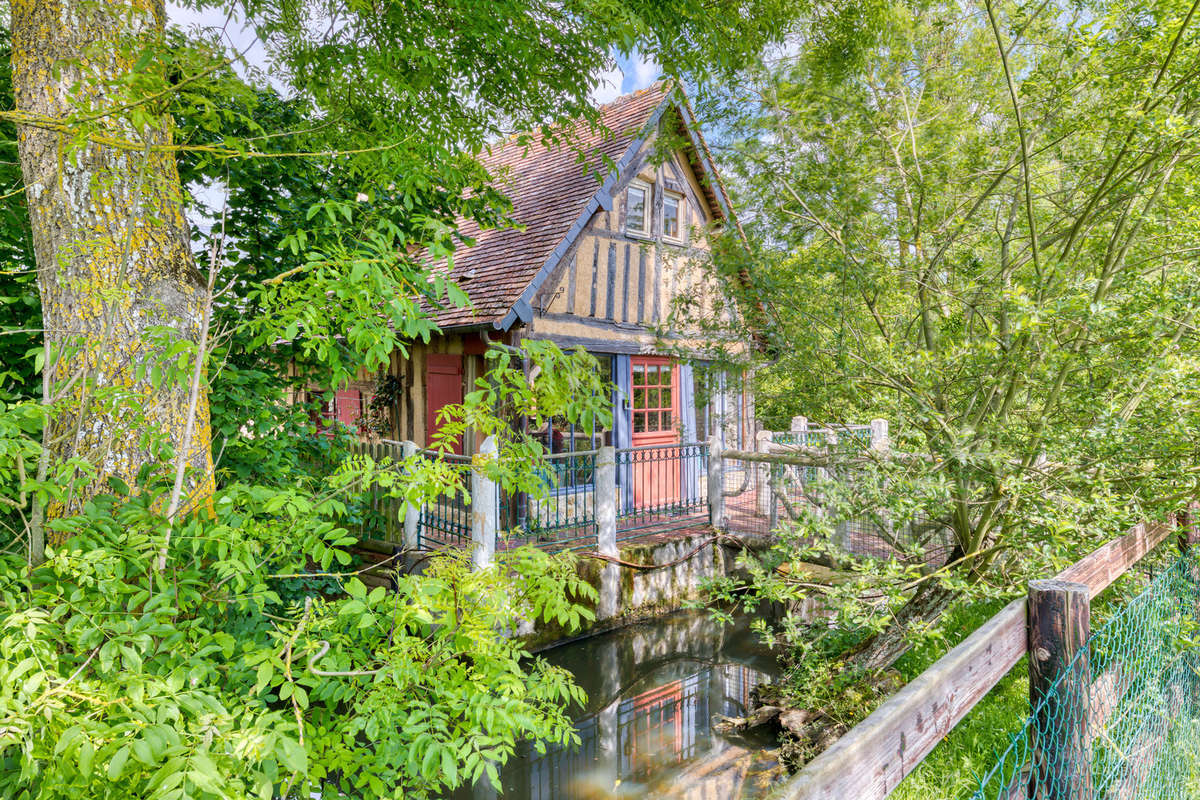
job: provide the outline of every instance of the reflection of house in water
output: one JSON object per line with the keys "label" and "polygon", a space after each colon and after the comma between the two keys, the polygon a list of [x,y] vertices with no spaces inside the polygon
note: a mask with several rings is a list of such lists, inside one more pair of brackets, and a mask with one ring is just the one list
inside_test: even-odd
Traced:
{"label": "reflection of house in water", "polygon": [[[559,798],[593,798],[642,795],[637,787],[675,774],[696,760],[717,756],[732,747],[710,733],[710,721],[713,714],[742,715],[750,707],[750,692],[766,676],[743,665],[729,664],[704,668],[623,699],[615,700],[604,708],[577,721],[576,725],[581,744],[575,748],[550,747],[545,755],[530,754],[528,758],[512,762],[504,772],[505,797],[526,797],[536,800],[555,800]],[[694,775],[669,796],[684,797],[732,797],[745,775],[731,775],[728,769],[701,776]],[[712,781],[720,782],[720,793],[714,795]]]}

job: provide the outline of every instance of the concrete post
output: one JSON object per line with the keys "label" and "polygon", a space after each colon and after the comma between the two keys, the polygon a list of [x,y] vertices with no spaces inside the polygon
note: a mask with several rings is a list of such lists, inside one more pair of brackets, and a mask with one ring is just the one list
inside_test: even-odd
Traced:
{"label": "concrete post", "polygon": [[808,420],[806,416],[802,415],[798,415],[791,418],[790,431],[794,433],[802,433],[808,431]]}
{"label": "concrete post", "polygon": [[[594,502],[598,541],[597,548],[600,554],[613,557],[620,557],[617,542],[617,524],[616,450],[611,446],[604,446],[599,449],[595,463]],[[605,563],[601,569],[599,597],[596,610],[598,620],[611,619],[619,613],[619,602],[620,582],[619,567],[613,563]]]}
{"label": "concrete post", "polygon": [[707,497],[709,510],[710,524],[716,531],[725,530],[724,465],[719,435],[713,434],[708,439]]}
{"label": "concrete post", "polygon": [[890,448],[889,427],[888,419],[874,419],[870,421],[871,429],[871,449],[878,451],[885,452]]}
{"label": "concrete post", "polygon": [[[772,505],[772,496],[769,483],[770,479],[771,465],[764,463],[760,463],[756,466],[757,482],[757,513],[761,516],[768,516]],[[772,436],[771,431],[761,431],[756,434],[756,445],[755,450],[760,453],[769,453]]]}
{"label": "concrete post", "polygon": [[[825,452],[830,458],[831,463],[836,463],[834,457],[838,450],[839,436],[836,430],[830,428],[826,434],[825,447]],[[828,467],[823,467],[819,469],[819,475],[824,479],[830,478],[830,471]]]}
{"label": "concrete post", "polygon": [[[403,509],[403,547],[408,550],[415,550],[419,548],[419,537],[420,507],[406,503]],[[411,441],[402,441],[401,446],[401,458],[406,461],[414,457],[418,449],[416,444]]]}
{"label": "concrete post", "polygon": [[595,481],[594,488],[596,521],[598,533],[598,548],[601,553],[607,555],[617,555],[616,533],[616,457],[615,448],[611,446],[602,446],[598,451],[595,464]]}
{"label": "concrete post", "polygon": [[[470,479],[471,507],[470,526],[473,545],[473,561],[475,569],[483,569],[491,563],[495,554],[499,499],[497,484],[491,480],[482,472],[472,468]],[[495,457],[498,452],[494,437],[487,437],[479,447],[478,455],[485,460]]]}

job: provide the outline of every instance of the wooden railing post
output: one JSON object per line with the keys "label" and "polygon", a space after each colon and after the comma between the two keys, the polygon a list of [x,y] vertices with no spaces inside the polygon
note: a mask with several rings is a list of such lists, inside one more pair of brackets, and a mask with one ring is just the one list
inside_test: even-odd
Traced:
{"label": "wooden railing post", "polygon": [[1047,800],[1093,800],[1093,784],[1091,772],[1091,745],[1088,734],[1091,678],[1088,648],[1090,629],[1090,587],[1086,584],[1055,579],[1030,581],[1028,591],[1030,701],[1035,714],[1032,725],[1033,749],[1030,797]]}
{"label": "wooden railing post", "polygon": [[724,530],[725,524],[724,471],[720,437],[715,433],[708,438],[707,485],[707,495],[710,525],[717,531]]}
{"label": "wooden railing post", "polygon": [[[408,550],[419,550],[419,529],[421,509],[416,505],[405,503],[403,507],[403,534],[402,543],[404,548]],[[415,443],[411,441],[402,441],[401,446],[401,458],[406,462],[414,457],[418,449]]]}
{"label": "wooden railing post", "polygon": [[594,497],[599,552],[605,555],[618,556],[616,536],[617,501],[616,470],[616,452],[613,446],[601,446],[595,458],[595,474]]}
{"label": "wooden railing post", "polygon": [[[480,470],[473,468],[470,475],[471,508],[470,517],[470,526],[472,541],[474,546],[473,561],[475,569],[483,569],[491,563],[495,554],[499,499],[497,484],[491,480]],[[479,447],[478,454],[485,459],[496,456],[497,446],[494,438],[489,436]]]}

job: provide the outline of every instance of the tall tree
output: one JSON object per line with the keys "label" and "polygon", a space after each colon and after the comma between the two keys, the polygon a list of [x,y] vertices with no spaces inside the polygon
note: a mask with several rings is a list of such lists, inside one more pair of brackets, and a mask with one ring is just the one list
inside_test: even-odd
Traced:
{"label": "tall tree", "polygon": [[[204,317],[206,283],[193,261],[173,145],[172,123],[162,104],[135,96],[136,113],[127,113],[114,98],[130,97],[125,88],[150,66],[145,58],[162,40],[165,20],[162,3],[151,0],[99,4],[69,0],[19,0],[12,5],[13,83],[19,129],[18,146],[31,222],[45,332],[45,400],[55,409],[45,429],[45,454],[57,465],[76,459],[101,467],[99,476],[116,475],[130,482],[154,451],[154,443],[141,431],[155,431],[182,452],[201,493],[211,490],[212,472],[207,399],[202,382],[192,403],[188,383],[163,382],[160,369],[166,358],[178,357],[181,345],[196,347]],[[62,502],[69,511],[95,490],[95,481],[69,490]]]}
{"label": "tall tree", "polygon": [[[1198,209],[1194,196],[1200,113],[1200,20],[1193,0],[1158,0],[1129,15],[1121,3],[936,2],[895,12],[878,45],[851,69],[831,72],[820,54],[804,46],[744,84],[728,160],[741,179],[761,247],[749,271],[742,253],[726,264],[754,278],[753,296],[768,311],[779,359],[761,372],[760,408],[784,423],[793,413],[836,424],[879,415],[892,419],[896,448],[917,457],[890,464],[831,503],[840,515],[875,515],[897,532],[909,518],[933,522],[913,529],[947,534],[899,543],[909,569],[835,557],[861,576],[845,592],[859,634],[873,633],[854,655],[855,663],[872,670],[887,666],[953,602],[1003,594],[1026,574],[1045,574],[1143,515],[1163,515],[1195,492],[1196,381],[1200,358],[1194,323],[1200,307],[1200,276],[1192,253]],[[831,552],[840,550],[825,524],[806,521]],[[921,575],[926,560],[950,562],[934,574]]]}

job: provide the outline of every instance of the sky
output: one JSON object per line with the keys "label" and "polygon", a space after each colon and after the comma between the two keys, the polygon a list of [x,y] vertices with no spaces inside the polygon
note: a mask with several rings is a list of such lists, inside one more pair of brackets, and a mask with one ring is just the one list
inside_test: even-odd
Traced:
{"label": "sky", "polygon": [[[247,61],[256,68],[261,70],[277,89],[281,90],[285,88],[282,82],[272,78],[265,50],[251,29],[246,27],[240,17],[227,18],[226,14],[217,9],[208,8],[199,11],[182,7],[176,3],[168,2],[167,9],[169,20],[184,29],[194,26],[222,31],[222,37],[228,46],[244,54]],[[616,56],[614,68],[600,75],[600,84],[592,94],[594,100],[599,104],[608,102],[623,94],[647,87],[659,77],[659,66],[651,59],[647,59],[635,51],[628,57]]]}

